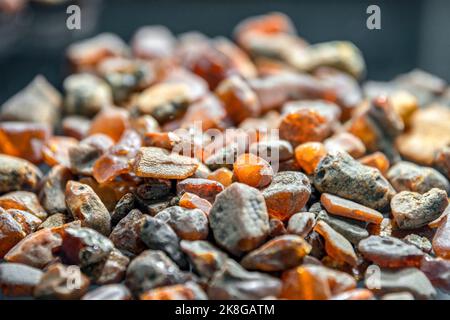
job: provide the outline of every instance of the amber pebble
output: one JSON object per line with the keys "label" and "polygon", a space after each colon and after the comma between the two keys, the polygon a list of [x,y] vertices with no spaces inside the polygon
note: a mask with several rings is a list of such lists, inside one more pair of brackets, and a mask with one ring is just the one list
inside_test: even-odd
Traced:
{"label": "amber pebble", "polygon": [[[41,219],[30,213],[22,210],[14,209],[8,209],[6,212],[15,220],[21,225],[23,230],[27,234],[29,234],[35,231],[41,225],[42,221]],[[1,215],[1,211],[0,209],[0,213]]]}
{"label": "amber pebble", "polygon": [[285,104],[284,109],[286,112],[282,118],[279,127],[280,138],[289,141],[294,146],[311,141],[322,141],[331,134],[334,122],[338,120],[340,115],[340,110],[338,106],[332,103],[321,101],[303,101],[299,102],[294,102]]}
{"label": "amber pebble", "polygon": [[106,237],[92,229],[87,228],[73,227],[69,227],[64,230],[63,242],[61,250],[64,258],[69,263],[78,265],[81,267],[89,266],[102,261],[107,258],[114,247],[113,243]]}
{"label": "amber pebble", "polygon": [[184,179],[194,174],[199,164],[192,158],[168,152],[167,150],[154,147],[142,147],[137,154],[134,165],[134,171],[137,176],[151,178],[174,179]]}
{"label": "amber pebble", "polygon": [[177,144],[181,142],[181,138],[173,132],[147,132],[145,135],[144,142],[145,146],[155,147],[162,148],[169,150],[173,150],[171,149]]}
{"label": "amber pebble", "polygon": [[230,59],[234,67],[239,73],[243,77],[247,79],[249,78],[253,78],[257,76],[257,71],[255,66],[248,55],[244,51],[231,41],[224,37],[217,37],[213,39],[214,45],[216,48]]}
{"label": "amber pebble", "polygon": [[358,288],[356,289],[350,290],[336,295],[330,298],[330,300],[373,300],[375,299],[374,295],[371,290],[366,289]]}
{"label": "amber pebble", "polygon": [[314,230],[322,236],[325,240],[325,249],[328,255],[334,259],[338,261],[345,262],[355,267],[358,263],[357,257],[352,245],[349,241],[323,221],[321,220],[315,225]]}
{"label": "amber pebble", "polygon": [[0,108],[0,119],[3,121],[14,121],[39,123],[51,126],[55,125],[59,118],[61,110],[61,105],[62,99],[60,93],[41,75],[37,75],[27,86],[4,103]]}
{"label": "amber pebble", "polygon": [[158,250],[147,250],[131,261],[126,273],[125,285],[131,290],[134,295],[138,296],[144,292],[158,287],[183,283],[187,281],[187,275],[181,271],[177,265],[163,252]]}
{"label": "amber pebble", "polygon": [[300,211],[308,201],[311,194],[311,188],[309,180],[303,173],[290,171],[284,171],[276,174],[273,179],[272,183],[262,191],[270,217],[282,220],[286,220],[295,213]]}
{"label": "amber pebble", "polygon": [[64,135],[70,137],[80,140],[84,139],[88,134],[90,126],[90,119],[80,116],[66,116],[62,121],[62,130]]}
{"label": "amber pebble", "polygon": [[329,138],[324,141],[324,145],[327,151],[344,151],[351,155],[354,159],[359,158],[365,154],[366,150],[365,146],[361,140],[357,137],[350,133],[346,132],[336,134]]}
{"label": "amber pebble", "polygon": [[89,135],[101,133],[107,135],[113,140],[117,142],[121,137],[123,133],[129,125],[128,118],[128,112],[124,109],[112,107],[108,107],[99,112],[92,121],[91,126],[89,130]]}
{"label": "amber pebble", "polygon": [[313,174],[317,166],[321,159],[325,156],[327,151],[325,147],[322,143],[318,142],[307,142],[302,144],[301,144],[295,148],[295,158],[298,163],[305,173],[309,174]]}
{"label": "amber pebble", "polygon": [[217,243],[235,255],[240,255],[245,252],[251,251],[263,243],[269,232],[269,220],[266,206],[261,192],[254,188],[241,183],[233,183],[217,196],[209,215],[210,225]]}
{"label": "amber pebble", "polygon": [[50,136],[51,132],[50,128],[44,124],[20,122],[0,122],[0,152],[12,156],[23,158],[34,163],[39,163],[42,159],[42,149],[45,143]]}
{"label": "amber pebble", "polygon": [[260,110],[258,99],[255,93],[243,79],[236,75],[221,81],[215,91],[215,92],[224,105],[228,116],[237,124],[250,117],[258,117]]}
{"label": "amber pebble", "polygon": [[90,291],[81,298],[81,300],[131,300],[132,298],[131,294],[129,290],[125,285],[121,284],[110,284],[108,285],[104,285],[94,289],[94,290]]}
{"label": "amber pebble", "polygon": [[447,216],[439,226],[437,229],[432,242],[433,249],[437,256],[446,259],[450,259],[450,220]]}
{"label": "amber pebble", "polygon": [[89,176],[93,176],[93,167],[97,159],[108,149],[113,146],[114,142],[111,138],[103,134],[98,134],[87,137],[83,140],[76,146],[69,149],[70,169],[75,174],[80,174]]}
{"label": "amber pebble", "polygon": [[284,235],[288,233],[283,222],[284,221],[282,221],[278,219],[270,219],[269,222],[269,226],[270,228],[269,233],[269,237],[272,238]]}
{"label": "amber pebble", "polygon": [[145,246],[140,237],[141,228],[145,217],[139,210],[135,209],[129,212],[125,217],[121,219],[112,231],[109,237],[117,249],[130,256],[139,254],[145,250]]}
{"label": "amber pebble", "polygon": [[321,203],[328,212],[335,215],[346,217],[358,220],[376,224],[380,224],[383,219],[383,215],[379,212],[373,209],[366,207],[355,202],[338,197],[327,193],[323,193],[320,199]]}
{"label": "amber pebble", "polygon": [[200,197],[195,194],[187,192],[185,192],[182,196],[179,201],[179,205],[182,207],[190,209],[199,209],[205,213],[207,215],[208,215],[210,211],[212,206],[210,202]]}
{"label": "amber pebble", "polygon": [[181,195],[186,192],[192,193],[198,195],[198,196],[207,200],[211,203],[213,203],[217,195],[224,190],[224,186],[220,183],[212,180],[207,179],[195,178],[188,178],[177,183],[177,194]]}
{"label": "amber pebble", "polygon": [[42,148],[42,153],[44,162],[49,166],[53,166],[58,164],[63,165],[66,167],[70,167],[69,150],[70,148],[78,144],[78,140],[70,137],[60,136],[53,136],[46,141]]}
{"label": "amber pebble", "polygon": [[206,294],[200,286],[194,282],[187,282],[189,283],[170,286],[166,286],[154,289],[147,291],[140,295],[140,300],[207,300]]}
{"label": "amber pebble", "polygon": [[333,194],[346,199],[351,200],[373,209],[381,211],[386,210],[389,206],[390,200],[395,192],[393,188],[377,169],[365,166],[360,163],[344,152],[337,153],[328,153],[319,163],[315,171],[314,180],[314,185],[319,192]]}
{"label": "amber pebble", "polygon": [[381,267],[385,267],[394,268],[398,267],[419,266],[421,260],[424,255],[423,251],[422,251],[415,246],[404,242],[399,239],[387,236],[371,236],[362,240],[361,240],[358,246],[358,249],[366,259],[371,261]]}
{"label": "amber pebble", "polygon": [[107,209],[98,196],[92,189],[90,186],[74,181],[69,181],[66,186],[66,203],[69,211],[75,219],[81,220],[83,226],[90,227],[105,235],[110,234],[110,215]]}
{"label": "amber pebble", "polygon": [[21,263],[38,268],[43,268],[55,259],[54,254],[58,252],[61,247],[62,241],[61,236],[53,232],[49,229],[43,229],[41,230],[30,234],[14,246],[4,257],[5,260],[9,262]]}
{"label": "amber pebble", "polygon": [[39,283],[41,278],[43,274],[41,270],[23,264],[13,263],[2,263],[0,266],[0,287],[4,296],[12,297],[31,296],[33,292],[35,286]]}
{"label": "amber pebble", "polygon": [[35,298],[42,299],[74,300],[78,300],[87,292],[90,282],[88,278],[83,274],[78,266],[65,266],[59,263],[49,266],[42,276],[40,282],[35,286],[33,294]]}
{"label": "amber pebble", "polygon": [[73,176],[70,170],[65,167],[61,165],[55,165],[48,173],[43,180],[43,184],[40,191],[39,195],[39,199],[42,204],[44,208],[49,214],[62,213],[66,212],[65,193],[65,188],[68,181],[73,179]]}
{"label": "amber pebble", "polygon": [[92,265],[88,266],[83,269],[86,273],[96,284],[101,285],[106,284],[117,283],[121,282],[124,278],[127,267],[130,261],[131,260],[117,249],[113,249],[105,259]]}
{"label": "amber pebble", "polygon": [[262,188],[266,186],[271,183],[273,175],[273,170],[269,163],[265,160],[255,155],[246,153],[239,156],[236,160],[233,166],[233,171],[236,178],[238,182],[244,183],[250,186],[257,188]]}
{"label": "amber pebble", "polygon": [[300,236],[304,238],[308,235],[313,228],[315,224],[316,220],[314,213],[310,212],[300,212],[296,213],[289,218],[287,229],[287,233],[294,234]]}
{"label": "amber pebble", "polygon": [[381,152],[378,152],[378,151],[363,157],[357,160],[361,163],[361,164],[372,167],[378,169],[384,176],[388,172],[390,165],[390,163],[387,157]]}
{"label": "amber pebble", "polygon": [[338,271],[317,265],[308,264],[286,271],[282,274],[283,289],[280,298],[299,300],[327,300],[333,296],[356,288],[356,282],[353,277],[344,272]]}
{"label": "amber pebble", "polygon": [[3,258],[4,255],[21,240],[27,235],[20,223],[4,210],[0,208],[0,258]]}
{"label": "amber pebble", "polygon": [[437,152],[434,160],[434,164],[438,170],[442,172],[449,180],[450,178],[450,147],[448,146],[443,148],[442,148]]}
{"label": "amber pebble", "polygon": [[311,247],[303,238],[295,235],[283,235],[270,240],[257,249],[247,254],[241,261],[241,265],[247,269],[254,270],[258,270],[267,272],[278,271],[282,271],[299,265],[302,261],[303,257],[310,253]]}
{"label": "amber pebble", "polygon": [[423,194],[407,191],[402,191],[394,196],[391,201],[391,211],[396,223],[400,229],[415,229],[424,226],[440,217],[447,207],[449,203],[446,192],[440,189],[434,188]]}
{"label": "amber pebble", "polygon": [[450,291],[450,261],[440,258],[435,258],[428,256],[424,256],[421,262],[420,269],[425,274],[435,287],[439,288],[446,292]]}
{"label": "amber pebble", "polygon": [[436,170],[430,167],[423,167],[407,161],[398,162],[388,171],[387,176],[390,182],[397,192],[404,191],[410,191],[417,192],[422,194],[427,192],[433,188],[438,188],[450,193],[450,182],[440,173]]}
{"label": "amber pebble", "polygon": [[47,213],[45,211],[42,207],[37,197],[34,193],[26,191],[14,191],[0,196],[0,206],[4,209],[16,209],[26,211],[34,215],[40,219],[44,219],[47,217]]}
{"label": "amber pebble", "polygon": [[207,178],[210,180],[216,181],[222,184],[225,188],[229,186],[233,181],[233,172],[230,170],[226,168],[220,168],[210,173]]}
{"label": "amber pebble", "polygon": [[41,171],[35,166],[26,160],[6,155],[0,154],[0,193],[4,193],[12,191],[21,190],[32,191],[36,189],[43,175]]}
{"label": "amber pebble", "polygon": [[277,297],[279,295],[281,288],[281,283],[279,279],[260,272],[250,272],[246,270],[240,265],[232,259],[227,259],[220,270],[216,272],[209,283],[208,291],[208,297],[213,300],[257,300],[271,296]]}

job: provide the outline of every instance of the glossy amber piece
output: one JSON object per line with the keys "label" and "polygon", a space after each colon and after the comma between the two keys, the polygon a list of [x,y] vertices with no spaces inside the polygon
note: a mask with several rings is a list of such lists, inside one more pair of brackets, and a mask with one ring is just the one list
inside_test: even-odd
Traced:
{"label": "glossy amber piece", "polygon": [[208,179],[216,181],[222,184],[225,188],[229,186],[233,181],[233,172],[230,170],[226,168],[220,168],[208,174]]}
{"label": "glossy amber piece", "polygon": [[140,295],[140,300],[206,300],[206,295],[200,287],[196,284],[191,282],[187,284],[181,284],[169,286],[165,286],[157,288],[147,291]]}
{"label": "glossy amber piece", "polygon": [[69,168],[70,166],[69,149],[78,144],[78,140],[70,137],[60,136],[53,136],[47,140],[42,149],[42,153],[44,161],[47,165],[52,166],[59,164]]}
{"label": "glossy amber piece", "polygon": [[437,229],[432,242],[433,249],[437,256],[441,257],[445,259],[450,259],[450,220],[447,216]]}
{"label": "glossy amber piece", "polygon": [[47,216],[47,214],[40,204],[38,198],[34,193],[25,191],[17,191],[11,192],[0,196],[0,206],[4,209],[16,209],[26,211],[32,214],[41,219],[45,219]]}
{"label": "glossy amber piece", "polygon": [[210,202],[209,201],[202,198],[195,194],[187,192],[185,192],[182,196],[179,201],[179,205],[182,207],[190,209],[199,209],[205,213],[205,214],[209,214],[209,210],[210,211],[212,206]]}
{"label": "glossy amber piece", "polygon": [[295,158],[298,163],[305,173],[310,174],[314,173],[314,171],[321,159],[325,156],[327,151],[325,147],[322,143],[318,142],[307,142],[300,145],[295,148]]}
{"label": "glossy amber piece", "polygon": [[345,262],[355,267],[358,263],[356,254],[350,242],[340,234],[330,227],[328,224],[321,220],[316,225],[313,230],[320,234],[325,240],[325,249],[328,255],[334,259],[340,261]]}
{"label": "glossy amber piece", "polygon": [[128,116],[128,112],[124,109],[112,107],[107,107],[98,113],[92,121],[91,126],[89,130],[89,135],[97,134],[98,133],[102,133],[108,136],[112,139],[117,142],[121,137],[123,133],[129,126]]}
{"label": "glossy amber piece", "polygon": [[198,196],[207,200],[211,203],[214,202],[217,195],[224,190],[223,185],[218,182],[211,180],[207,179],[195,178],[188,178],[177,183],[177,193],[182,194],[186,192],[192,193],[198,195]]}
{"label": "glossy amber piece", "polygon": [[147,132],[145,135],[144,142],[145,146],[155,147],[162,148],[169,150],[173,150],[172,149],[176,144],[181,142],[181,138],[178,136],[173,132]]}
{"label": "glossy amber piece", "polygon": [[355,202],[332,195],[324,192],[321,196],[321,203],[329,213],[358,220],[372,223],[376,224],[380,224],[383,219],[383,215],[379,212],[375,210],[359,204]]}
{"label": "glossy amber piece", "polygon": [[236,160],[233,166],[233,171],[237,181],[244,183],[253,187],[260,188],[267,186],[272,180],[273,175],[273,171],[269,163],[263,159],[255,155],[251,154],[241,154]]}
{"label": "glossy amber piece", "polygon": [[0,152],[9,155],[26,159],[34,163],[38,163],[41,161],[42,157],[41,151],[44,144],[50,136],[50,130],[48,126],[36,123],[16,122],[2,122],[0,125]]}
{"label": "glossy amber piece", "polygon": [[357,160],[362,164],[378,169],[384,176],[386,174],[390,167],[390,163],[388,158],[381,152],[378,152],[378,151],[363,157]]}

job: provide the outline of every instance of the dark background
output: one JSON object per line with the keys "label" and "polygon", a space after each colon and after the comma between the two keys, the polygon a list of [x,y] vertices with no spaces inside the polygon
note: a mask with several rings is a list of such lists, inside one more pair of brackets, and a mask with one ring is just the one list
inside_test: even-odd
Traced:
{"label": "dark background", "polygon": [[[176,34],[196,29],[209,35],[224,35],[230,37],[234,26],[242,19],[252,15],[265,13],[271,11],[280,11],[289,15],[296,25],[299,35],[312,43],[333,40],[351,40],[363,51],[368,67],[368,78],[376,80],[389,80],[398,74],[419,67],[436,74],[450,81],[450,1],[446,0],[338,0],[276,0],[272,1],[254,0],[223,1],[203,0],[170,0],[164,1],[126,0],[78,0],[82,9],[81,16],[82,30],[68,31],[65,26],[67,5],[50,7],[32,3],[21,14],[14,16],[0,15],[0,103],[25,86],[38,73],[44,74],[58,89],[66,71],[64,61],[64,49],[69,43],[78,39],[89,37],[99,32],[107,31],[116,33],[128,41],[136,29],[142,25],[161,24],[166,25]],[[382,30],[367,30],[366,25],[366,8],[371,4],[380,5]]]}

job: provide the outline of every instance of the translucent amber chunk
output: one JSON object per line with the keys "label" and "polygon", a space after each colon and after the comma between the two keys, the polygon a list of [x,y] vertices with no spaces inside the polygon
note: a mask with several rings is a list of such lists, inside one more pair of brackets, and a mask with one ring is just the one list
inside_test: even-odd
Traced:
{"label": "translucent amber chunk", "polygon": [[179,205],[182,207],[190,209],[198,209],[202,210],[205,214],[209,214],[209,212],[212,206],[210,202],[194,194],[187,192],[185,192],[182,196],[179,201]]}
{"label": "translucent amber chunk", "polygon": [[390,163],[387,157],[381,152],[378,152],[378,151],[363,157],[359,159],[359,162],[365,165],[378,169],[383,175],[386,174],[389,169],[390,165]]}
{"label": "translucent amber chunk", "polygon": [[216,181],[222,184],[224,187],[228,187],[233,181],[233,172],[230,170],[226,168],[219,168],[208,175],[208,179]]}
{"label": "translucent amber chunk", "polygon": [[58,136],[53,136],[45,143],[42,149],[43,158],[46,163],[50,166],[55,166],[53,165],[60,164],[66,167],[70,167],[69,149],[78,144],[78,140],[70,137]]}
{"label": "translucent amber chunk", "polygon": [[253,187],[260,188],[267,186],[272,180],[273,175],[273,171],[269,163],[263,159],[259,157],[252,154],[241,154],[236,160],[233,167],[233,170],[237,180]]}
{"label": "translucent amber chunk", "polygon": [[295,158],[302,169],[308,174],[312,174],[320,161],[326,154],[327,152],[325,147],[322,143],[318,142],[307,142],[300,145],[295,148]]}

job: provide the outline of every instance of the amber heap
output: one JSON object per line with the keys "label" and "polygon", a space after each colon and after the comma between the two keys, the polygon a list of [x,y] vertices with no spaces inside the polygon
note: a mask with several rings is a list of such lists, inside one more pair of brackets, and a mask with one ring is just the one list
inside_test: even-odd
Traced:
{"label": "amber heap", "polygon": [[38,299],[130,300],[217,299],[323,299],[344,300],[444,298],[450,291],[450,204],[450,89],[445,81],[418,69],[385,82],[364,81],[365,65],[361,52],[350,42],[339,41],[311,44],[299,36],[292,21],[282,13],[272,13],[243,20],[234,30],[234,42],[222,37],[210,38],[196,31],[176,36],[163,26],[145,26],[138,30],[128,44],[114,34],[105,33],[71,45],[65,54],[73,72],[64,81],[61,94],[40,74],[0,108],[0,287],[4,298],[31,297]]}

